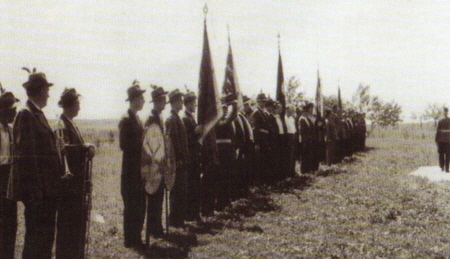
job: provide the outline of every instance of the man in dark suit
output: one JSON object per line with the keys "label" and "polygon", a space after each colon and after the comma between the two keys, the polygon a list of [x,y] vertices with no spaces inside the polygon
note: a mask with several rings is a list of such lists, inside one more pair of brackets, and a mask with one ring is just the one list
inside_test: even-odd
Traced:
{"label": "man in dark suit", "polygon": [[142,148],[143,128],[142,123],[137,113],[142,109],[145,101],[143,95],[145,91],[140,89],[139,82],[134,81],[132,86],[128,88],[128,94],[129,108],[126,114],[122,116],[119,126],[120,138],[120,147],[123,152],[122,170],[121,179],[121,192],[124,204],[123,218],[124,238],[124,245],[128,248],[137,248],[142,245],[141,234],[145,218],[146,199],[141,176],[141,158]]}
{"label": "man in dark suit", "polygon": [[67,174],[62,183],[62,196],[58,208],[56,247],[56,258],[85,258],[86,234],[89,209],[86,203],[86,196],[90,195],[91,179],[86,179],[87,159],[92,159],[95,154],[95,149],[93,145],[85,143],[79,130],[73,120],[79,114],[80,106],[79,95],[74,88],[66,88],[62,94],[58,105],[63,108],[63,113],[60,117],[56,131],[57,136],[63,140],[66,159],[68,168],[64,168],[66,172],[71,173],[70,178]]}
{"label": "man in dark suit", "polygon": [[56,137],[45,116],[41,109],[46,106],[49,95],[49,87],[54,85],[48,82],[44,73],[38,73],[34,68],[32,72],[27,69],[30,74],[27,82],[23,84],[28,97],[25,107],[18,113],[13,126],[13,160],[8,189],[8,197],[16,201],[22,201],[25,207],[25,223],[26,231],[22,258],[51,258],[55,231],[55,225],[57,206],[57,201],[60,195],[62,168],[56,142]]}
{"label": "man in dark suit", "polygon": [[442,171],[449,172],[450,154],[450,119],[448,116],[448,109],[446,106],[444,109],[444,118],[440,119],[438,123],[435,139],[438,148],[439,158],[439,164]]}
{"label": "man in dark suit", "polygon": [[200,131],[194,116],[197,104],[196,95],[192,92],[188,92],[184,98],[185,113],[182,119],[186,129],[189,157],[187,185],[187,205],[187,211],[186,220],[191,221],[200,219],[200,199],[201,201],[200,192],[200,154],[201,146],[198,141],[200,137]]}
{"label": "man in dark suit", "polygon": [[161,113],[165,109],[167,92],[161,87],[156,87],[151,93],[153,105],[153,108],[150,115],[145,124],[144,139],[141,166],[141,171],[143,167],[150,167],[151,170],[142,172],[142,176],[145,184],[145,190],[147,194],[147,217],[146,238],[145,245],[149,246],[149,239],[150,235],[157,237],[162,237],[164,234],[162,224],[162,212],[165,188],[169,188],[165,184],[164,172],[167,167],[165,163],[166,159],[166,154],[164,140],[165,129]]}
{"label": "man in dark suit", "polygon": [[171,105],[171,113],[166,122],[166,133],[170,138],[175,152],[176,168],[175,182],[170,193],[170,224],[175,227],[184,227],[186,217],[187,205],[186,195],[187,193],[187,177],[189,161],[189,154],[188,149],[187,134],[185,126],[178,114],[183,109],[183,94],[177,89],[169,92],[169,101]]}
{"label": "man in dark suit", "polygon": [[0,258],[14,258],[14,254],[17,228],[17,203],[6,198],[7,188],[11,164],[11,149],[12,137],[11,132],[12,130],[8,124],[12,123],[17,113],[16,110],[16,104],[18,101],[11,92],[5,92],[0,97]]}
{"label": "man in dark suit", "polygon": [[312,118],[312,111],[314,107],[313,103],[309,103],[304,106],[302,115],[299,120],[299,129],[302,148],[301,174],[310,173],[314,170],[314,148],[315,127],[314,122]]}
{"label": "man in dark suit", "polygon": [[270,163],[268,162],[270,157],[269,152],[270,152],[269,137],[269,127],[268,118],[265,111],[265,107],[267,100],[267,98],[264,93],[260,93],[257,97],[257,107],[252,117],[253,125],[252,123],[255,142],[255,150],[256,156],[255,163],[253,167],[256,168],[257,175],[256,176],[256,182],[261,183],[269,177],[270,171],[269,169]]}

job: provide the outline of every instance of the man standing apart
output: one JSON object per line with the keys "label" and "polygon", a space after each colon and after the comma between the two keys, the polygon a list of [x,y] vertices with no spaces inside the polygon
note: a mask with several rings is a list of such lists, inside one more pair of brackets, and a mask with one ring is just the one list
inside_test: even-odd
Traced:
{"label": "man standing apart", "polygon": [[49,88],[54,84],[48,83],[44,73],[38,73],[34,68],[32,72],[25,68],[30,73],[28,81],[23,84],[28,98],[26,105],[18,114],[13,124],[13,160],[8,189],[8,197],[16,201],[22,201],[25,207],[25,226],[26,230],[22,258],[51,258],[55,232],[55,226],[57,203],[60,193],[62,169],[56,144],[56,137],[45,116],[41,109],[46,106],[49,95]]}
{"label": "man standing apart", "polygon": [[142,109],[145,101],[143,95],[146,90],[141,90],[139,83],[135,80],[132,86],[128,88],[128,94],[129,108],[127,112],[122,118],[119,124],[120,138],[120,147],[123,152],[122,170],[121,179],[121,192],[124,204],[123,218],[124,236],[124,245],[128,248],[137,248],[142,245],[141,234],[145,218],[145,205],[146,199],[144,189],[141,178],[141,158],[142,148],[143,128],[142,123],[137,113]]}
{"label": "man standing apart", "polygon": [[435,139],[436,143],[438,147],[439,159],[439,164],[442,171],[449,172],[450,152],[450,119],[448,116],[448,109],[446,106],[444,109],[444,118],[443,118],[438,122],[437,131]]}
{"label": "man standing apart", "polygon": [[7,188],[11,164],[11,146],[12,140],[11,129],[8,124],[12,123],[17,113],[15,104],[19,101],[11,92],[5,92],[0,97],[0,258],[14,258],[15,243],[17,228],[17,203],[6,198]]}
{"label": "man standing apart", "polygon": [[87,159],[91,160],[95,154],[95,149],[93,145],[85,143],[78,128],[72,120],[79,114],[80,106],[79,95],[74,88],[70,88],[64,90],[58,103],[63,109],[63,113],[60,117],[56,134],[62,134],[62,140],[64,141],[68,168],[64,168],[73,175],[62,180],[62,196],[59,202],[57,222],[56,251],[56,258],[68,258],[81,259],[85,258],[86,236],[89,209],[86,203],[86,196],[89,195],[90,189],[91,179],[86,179]]}
{"label": "man standing apart", "polygon": [[170,224],[175,227],[184,227],[184,222],[186,218],[187,206],[187,201],[186,197],[187,191],[187,171],[189,163],[189,157],[187,135],[185,126],[178,114],[183,108],[183,94],[177,89],[169,92],[169,101],[171,105],[171,114],[166,121],[166,126],[167,134],[170,138],[175,152],[176,168],[175,182],[170,193]]}

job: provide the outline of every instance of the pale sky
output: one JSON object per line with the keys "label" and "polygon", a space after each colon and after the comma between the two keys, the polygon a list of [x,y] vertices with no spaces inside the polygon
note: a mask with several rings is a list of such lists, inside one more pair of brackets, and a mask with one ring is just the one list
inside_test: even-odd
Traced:
{"label": "pale sky", "polygon": [[[207,17],[210,41],[218,86],[222,87],[227,51],[227,24],[229,25],[236,68],[242,92],[250,96],[255,95],[261,90],[275,97],[278,50],[277,34],[281,33],[281,50],[286,80],[295,75],[302,83],[302,87],[308,97],[314,97],[317,80],[316,72],[319,67],[325,95],[336,94],[339,81],[343,98],[349,101],[360,83],[371,84],[371,92],[386,101],[395,100],[404,108],[403,117],[409,118],[412,112],[421,114],[428,103],[450,104],[450,1],[358,1],[216,0],[207,2],[209,11]],[[64,87],[75,87],[83,96],[79,118],[118,118],[127,110],[126,90],[136,78],[146,90],[145,99],[150,100],[150,83],[161,85],[168,90],[178,88],[184,92],[184,83],[192,90],[197,91],[203,37],[204,1],[195,0],[157,1],[80,0],[76,1],[28,1],[16,0],[0,2],[0,81],[6,89],[12,91],[24,102],[27,98],[21,84],[27,80],[27,73],[19,68],[25,66],[45,72],[49,81],[55,84],[51,89],[49,104],[44,110],[50,119],[61,111],[56,104]],[[145,104],[143,116],[151,109],[151,104]]]}

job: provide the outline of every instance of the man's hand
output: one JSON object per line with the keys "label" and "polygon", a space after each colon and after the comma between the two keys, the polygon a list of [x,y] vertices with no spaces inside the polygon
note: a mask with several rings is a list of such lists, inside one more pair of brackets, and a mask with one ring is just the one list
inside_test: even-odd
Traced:
{"label": "man's hand", "polygon": [[89,149],[88,150],[88,157],[89,159],[93,159],[93,158],[95,155],[95,146],[93,144],[87,143],[88,144],[84,144],[85,148]]}

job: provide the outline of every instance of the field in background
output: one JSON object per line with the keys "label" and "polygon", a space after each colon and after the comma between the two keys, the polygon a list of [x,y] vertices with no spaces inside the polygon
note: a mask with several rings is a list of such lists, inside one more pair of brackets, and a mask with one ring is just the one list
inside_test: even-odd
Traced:
{"label": "field in background", "polygon": [[[302,176],[286,181],[275,187],[253,188],[250,197],[239,201],[226,211],[206,220],[203,224],[189,224],[188,231],[173,230],[167,239],[152,240],[152,248],[147,252],[146,257],[243,258],[263,257],[278,258],[299,256],[312,257],[357,257],[450,257],[450,183],[434,184],[408,174],[420,166],[437,164],[437,157],[432,124],[424,124],[422,129],[418,124],[402,125],[398,129],[374,130],[370,133],[367,152],[357,154],[346,162],[331,168],[323,167],[318,174]],[[78,123],[86,142],[92,142],[98,146],[93,172],[93,203],[90,254],[91,258],[141,258],[138,252],[123,248],[122,213],[123,207],[120,192],[121,153],[118,147],[117,121],[82,121]],[[17,257],[21,251],[24,233],[22,212],[20,210],[20,223],[17,245]]]}

